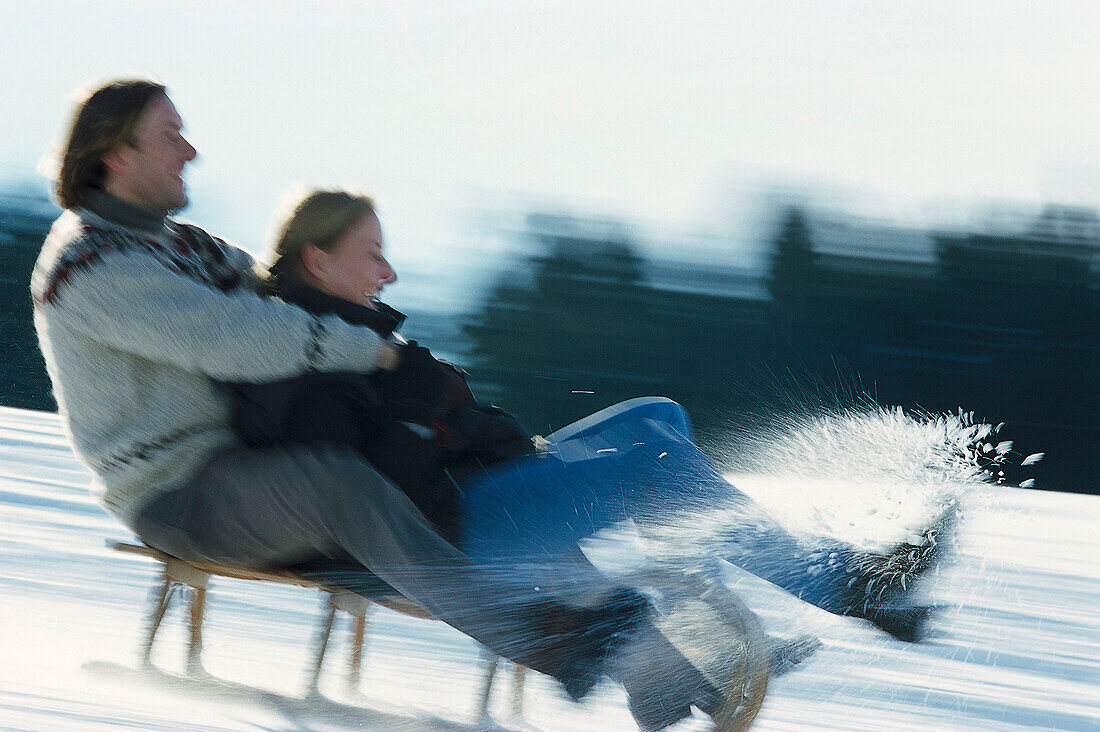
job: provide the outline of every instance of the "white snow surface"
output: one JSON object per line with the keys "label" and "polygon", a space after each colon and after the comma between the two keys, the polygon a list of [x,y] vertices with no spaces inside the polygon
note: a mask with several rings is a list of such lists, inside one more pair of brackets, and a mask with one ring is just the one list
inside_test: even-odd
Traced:
{"label": "white snow surface", "polygon": [[[504,676],[493,701],[494,723],[474,717],[483,661],[476,643],[443,624],[378,610],[372,617],[360,690],[344,688],[343,626],[315,698],[303,695],[322,600],[319,591],[224,579],[214,580],[205,623],[204,664],[212,678],[193,681],[182,676],[186,634],[180,609],[170,609],[153,654],[158,671],[137,671],[147,607],[158,573],[153,562],[107,549],[106,542],[133,538],[89,496],[89,472],[75,460],[56,415],[0,407],[0,730],[421,730],[512,729],[613,731],[635,729],[621,691],[606,684],[582,705],[569,702],[546,678],[529,674],[523,720],[510,718]],[[915,645],[897,642],[859,621],[831,616],[729,568],[730,584],[775,633],[817,633],[825,646],[793,673],[773,681],[754,729],[933,730],[1099,729],[1100,710],[1100,497],[989,486],[970,492],[954,555],[939,570],[931,595],[942,607],[930,639]],[[674,729],[706,729],[708,723],[698,715]]]}

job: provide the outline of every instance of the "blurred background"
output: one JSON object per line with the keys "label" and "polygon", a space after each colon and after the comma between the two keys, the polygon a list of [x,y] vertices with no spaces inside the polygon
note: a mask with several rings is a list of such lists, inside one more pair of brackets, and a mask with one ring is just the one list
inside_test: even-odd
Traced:
{"label": "blurred background", "polygon": [[816,410],[873,402],[919,412],[965,411],[996,425],[1021,456],[1044,451],[1042,463],[1003,476],[1011,485],[1033,476],[1036,488],[1098,493],[1100,306],[1100,80],[1094,59],[1100,4],[1080,2],[740,2],[269,2],[72,2],[0,0],[0,405],[55,410],[34,337],[28,289],[30,270],[56,209],[49,199],[48,163],[78,87],[126,74],[152,75],[167,84],[200,156],[187,174],[192,205],[181,214],[262,257],[271,215],[292,184],[348,185],[376,196],[398,281],[384,299],[410,316],[404,332],[468,369],[477,393],[517,414],[532,431],[545,433],[623,398],[662,393],[687,406],[706,450],[718,455],[730,432]]}

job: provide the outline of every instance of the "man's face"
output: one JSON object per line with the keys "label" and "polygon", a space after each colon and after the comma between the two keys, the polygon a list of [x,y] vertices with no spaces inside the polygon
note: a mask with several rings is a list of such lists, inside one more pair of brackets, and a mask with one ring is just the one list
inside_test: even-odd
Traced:
{"label": "man's face", "polygon": [[197,152],[182,135],[182,120],[170,99],[161,93],[150,100],[136,123],[132,144],[120,146],[104,156],[103,160],[108,170],[105,191],[127,202],[156,213],[167,213],[183,208],[188,201],[182,175],[185,164],[195,158]]}

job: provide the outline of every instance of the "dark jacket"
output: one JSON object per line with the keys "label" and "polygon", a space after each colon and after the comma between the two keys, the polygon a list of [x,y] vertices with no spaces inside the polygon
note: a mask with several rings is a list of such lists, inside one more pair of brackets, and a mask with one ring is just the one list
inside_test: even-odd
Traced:
{"label": "dark jacket", "polygon": [[[364,455],[372,464],[402,489],[443,534],[453,541],[457,538],[460,494],[457,483],[470,474],[491,464],[534,451],[529,435],[515,419],[496,407],[479,404],[471,393],[461,369],[432,357],[429,350],[412,341],[400,344],[401,358],[394,371],[369,374],[347,373],[315,373],[276,382],[228,385],[235,397],[234,428],[242,441],[251,446],[326,442],[350,445]],[[379,302],[373,309],[327,295],[296,280],[283,278],[273,294],[314,314],[336,314],[349,323],[368,326],[387,339],[404,320],[403,314]]]}

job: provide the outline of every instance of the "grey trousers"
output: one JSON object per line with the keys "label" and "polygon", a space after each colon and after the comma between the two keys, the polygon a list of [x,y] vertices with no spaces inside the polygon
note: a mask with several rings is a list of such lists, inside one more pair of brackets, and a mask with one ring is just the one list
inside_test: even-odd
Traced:
{"label": "grey trousers", "polygon": [[[530,574],[516,577],[500,567],[489,568],[475,563],[438,535],[412,502],[351,448],[323,445],[268,449],[236,448],[217,455],[191,485],[155,499],[138,517],[134,528],[144,542],[184,560],[201,560],[260,568],[291,565],[319,554],[353,559],[434,615],[508,658],[524,657],[540,648],[539,613],[556,605]],[[340,584],[355,587],[352,569]],[[593,572],[587,578],[596,583],[600,575]]]}

